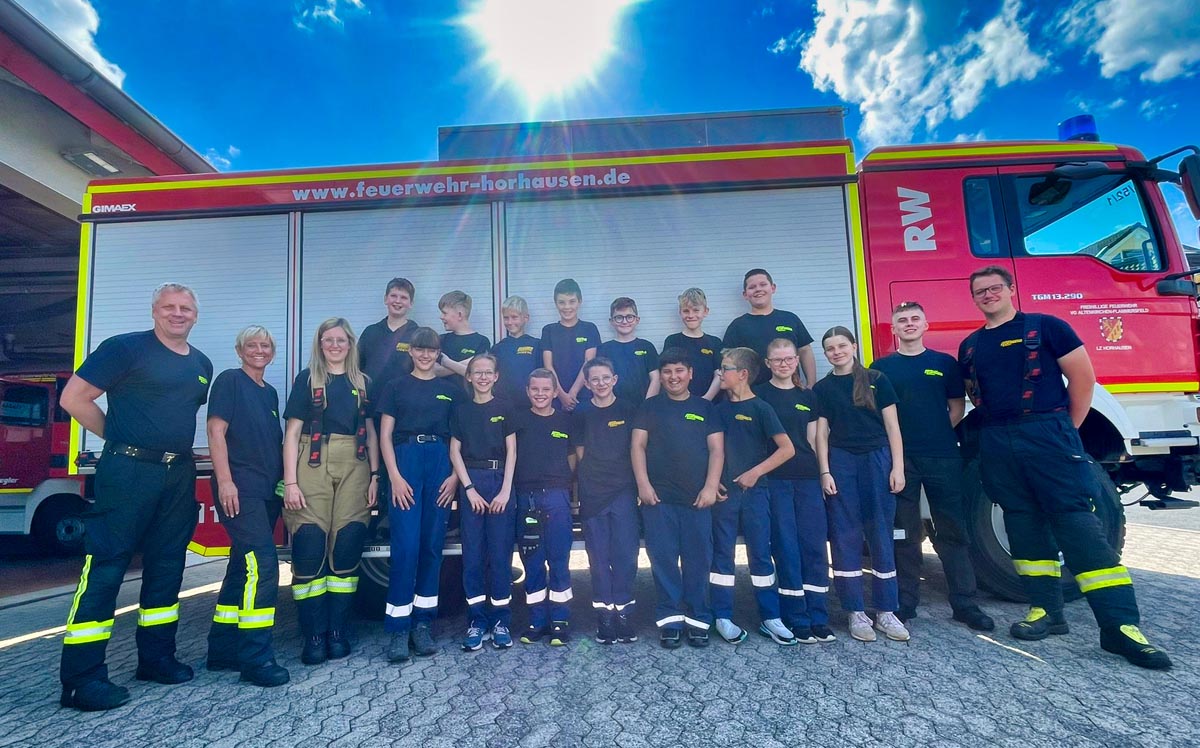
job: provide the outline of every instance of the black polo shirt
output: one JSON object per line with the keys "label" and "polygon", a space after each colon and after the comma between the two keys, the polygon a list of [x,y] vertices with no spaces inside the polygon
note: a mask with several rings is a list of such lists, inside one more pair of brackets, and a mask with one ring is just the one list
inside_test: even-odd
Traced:
{"label": "black polo shirt", "polygon": [[277,391],[269,383],[257,384],[243,369],[228,369],[218,375],[211,388],[208,409],[208,418],[219,418],[228,424],[225,436],[229,464],[233,480],[242,498],[274,499],[276,487],[283,474],[282,449],[282,432]]}
{"label": "black polo shirt", "polygon": [[517,338],[506,337],[497,343],[491,351],[497,358],[497,369],[500,376],[495,386],[497,393],[509,399],[515,406],[528,407],[529,404],[526,391],[529,373],[543,365],[539,339],[527,334]]}
{"label": "black polo shirt", "polygon": [[494,397],[483,405],[471,399],[465,399],[453,409],[451,417],[451,435],[461,443],[460,453],[465,461],[498,460],[502,469],[507,452],[504,439],[513,431],[513,411],[511,402],[499,397]]}
{"label": "black polo shirt", "polygon": [[455,404],[466,399],[464,391],[456,383],[440,378],[427,380],[411,375],[390,381],[378,407],[380,413],[392,416],[395,420],[392,436],[393,443],[400,443],[415,435],[435,435],[447,439],[450,435],[450,417]]}
{"label": "black polo shirt", "polygon": [[381,393],[389,379],[410,373],[413,367],[409,349],[411,338],[419,326],[414,320],[408,320],[396,330],[390,330],[387,317],[366,327],[359,340],[360,369],[368,376],[374,392]]}
{"label": "black polo shirt", "polygon": [[584,363],[586,351],[600,345],[600,334],[595,324],[581,320],[571,327],[567,327],[558,322],[544,326],[541,338],[542,352],[550,351],[554,370],[560,379],[559,385],[565,390],[570,390]]}
{"label": "black polo shirt", "polygon": [[641,338],[637,338],[626,343],[615,340],[604,341],[597,349],[597,357],[605,357],[612,361],[618,380],[614,390],[618,398],[635,402],[645,399],[650,382],[651,372],[657,371],[659,358],[658,353],[653,344]]}

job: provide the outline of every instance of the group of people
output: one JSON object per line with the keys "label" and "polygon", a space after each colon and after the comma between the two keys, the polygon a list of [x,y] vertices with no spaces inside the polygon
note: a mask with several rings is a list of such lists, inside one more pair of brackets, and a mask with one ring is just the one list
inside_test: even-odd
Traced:
{"label": "group of people", "polygon": [[[891,315],[898,351],[864,368],[852,330],[835,325],[820,340],[832,370],[818,381],[811,337],[798,316],[774,307],[775,282],[761,267],[745,273],[742,292],[751,309],[731,323],[721,339],[702,330],[708,306],[702,289],[689,288],[678,297],[682,329],[658,348],[636,335],[639,317],[635,300],[622,296],[609,305],[613,339],[601,342],[598,327],[579,318],[583,291],[569,278],[553,290],[559,319],[531,337],[527,302],[513,295],[501,304],[506,337],[494,346],[470,326],[471,298],[458,290],[439,299],[444,335],[408,319],[416,289],[401,277],[385,287],[386,316],[357,335],[343,317],[326,320],[315,331],[308,367],[297,376],[280,417],[278,394],[263,375],[275,356],[275,339],[263,326],[247,326],[234,341],[242,366],[213,377],[212,362],[186,341],[199,313],[193,290],[167,283],[153,293],[154,330],[110,337],[90,355],[64,389],[60,404],[85,428],[106,439],[95,481],[96,507],[88,514],[84,569],[68,618],[61,665],[62,705],[87,710],[111,709],[129,701],[129,691],[109,681],[104,656],[120,581],[134,551],[143,552],[144,569],[138,618],[138,679],[177,684],[194,676],[174,655],[184,554],[195,523],[192,442],[195,414],[205,401],[216,510],[231,539],[230,559],[209,635],[208,670],[237,670],[245,681],[268,687],[288,682],[289,672],[275,661],[271,640],[279,578],[273,530],[281,512],[291,538],[294,600],[304,641],[300,659],[309,666],[350,655],[347,621],[374,506],[387,515],[392,566],[385,613],[389,661],[434,654],[442,552],[452,504],[458,500],[468,624],[461,648],[511,647],[512,550],[521,551],[528,622],[517,638],[559,646],[570,641],[572,487],[576,487],[600,644],[635,642],[634,585],[640,541],[644,539],[656,591],[654,618],[662,647],[708,646],[710,631],[734,645],[748,636],[734,620],[735,540],[743,535],[761,635],[781,645],[835,641],[826,603],[831,575],[852,639],[908,641],[919,601],[923,486],[936,529],[934,546],[945,568],[954,619],[983,632],[995,624],[978,606],[965,523],[956,427],[968,393],[981,413],[984,487],[1004,511],[1015,566],[1032,603],[1028,615],[1009,630],[1024,641],[1065,633],[1058,553],[1074,574],[1100,625],[1102,647],[1146,668],[1168,668],[1171,660],[1141,634],[1131,580],[1090,509],[1098,488],[1078,435],[1095,380],[1085,348],[1065,321],[1015,310],[1013,277],[992,265],[971,274],[970,292],[987,323],[963,342],[958,358],[923,347],[927,318],[919,302],[899,303]],[[863,576],[871,576],[873,619],[867,615]],[[94,402],[107,393],[107,414]]]}

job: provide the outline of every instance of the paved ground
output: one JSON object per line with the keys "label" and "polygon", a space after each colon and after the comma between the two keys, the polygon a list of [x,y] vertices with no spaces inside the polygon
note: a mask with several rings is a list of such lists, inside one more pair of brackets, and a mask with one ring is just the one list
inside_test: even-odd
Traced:
{"label": "paved ground", "polygon": [[[339,663],[312,668],[299,664],[294,608],[285,596],[280,605],[277,639],[281,662],[293,671],[290,686],[267,691],[239,684],[234,675],[203,671],[204,639],[223,562],[193,566],[187,572],[179,654],[199,671],[194,682],[171,688],[134,682],[133,618],[128,612],[119,615],[109,658],[114,680],[132,689],[134,703],[111,713],[86,715],[58,708],[56,668],[67,598],[37,601],[2,610],[0,620],[0,746],[257,746],[261,745],[412,746],[842,746],[1171,746],[1200,745],[1200,725],[1195,719],[1200,669],[1194,610],[1200,595],[1200,532],[1131,524],[1125,560],[1135,573],[1149,634],[1175,658],[1176,669],[1168,673],[1143,672],[1097,649],[1097,630],[1084,603],[1068,606],[1072,635],[1020,646],[1003,634],[983,638],[948,620],[943,578],[930,555],[927,599],[910,644],[852,642],[839,624],[839,642],[783,649],[757,636],[736,647],[716,642],[706,651],[659,649],[649,621],[653,592],[646,568],[638,574],[643,640],[633,645],[604,647],[580,638],[564,649],[518,645],[509,652],[462,653],[456,644],[464,624],[460,615],[440,624],[443,652],[400,669],[385,662],[385,636],[376,621],[359,622],[356,653]],[[590,622],[586,572],[576,572],[576,622]],[[1021,606],[985,599],[984,607],[1004,622],[1021,616]],[[739,610],[750,611],[749,580],[741,568]],[[121,605],[136,601],[136,581],[128,583]]]}

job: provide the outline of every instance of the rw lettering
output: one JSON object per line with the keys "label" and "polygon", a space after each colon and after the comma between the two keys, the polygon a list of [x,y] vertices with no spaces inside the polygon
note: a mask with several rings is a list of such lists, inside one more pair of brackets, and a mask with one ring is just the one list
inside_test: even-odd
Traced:
{"label": "rw lettering", "polygon": [[900,199],[899,205],[903,229],[903,243],[905,251],[935,251],[934,226],[932,220],[932,212],[929,206],[930,197],[927,193],[898,186],[897,195]]}

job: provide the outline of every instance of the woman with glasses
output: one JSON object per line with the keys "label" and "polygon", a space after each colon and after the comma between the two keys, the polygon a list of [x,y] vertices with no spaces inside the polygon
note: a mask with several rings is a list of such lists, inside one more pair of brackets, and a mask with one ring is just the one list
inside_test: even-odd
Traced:
{"label": "woman with glasses", "polygon": [[284,413],[286,423],[283,452],[284,496],[284,519],[292,538],[293,591],[305,644],[300,657],[304,664],[312,665],[349,656],[351,649],[346,633],[347,616],[358,584],[358,570],[371,509],[376,499],[379,453],[377,437],[370,413],[366,376],[360,371],[356,337],[349,323],[344,318],[330,318],[317,327],[308,368],[300,372],[294,383]]}
{"label": "woman with glasses", "polygon": [[417,328],[409,342],[413,371],[390,381],[380,400],[382,454],[391,484],[391,502],[388,508],[391,554],[389,586],[384,629],[392,634],[387,656],[391,662],[408,662],[411,652],[423,657],[437,652],[431,626],[437,615],[439,583],[443,546],[451,506],[458,484],[449,459],[450,419],[454,405],[464,399],[465,392],[455,380],[438,377],[435,368],[441,349],[439,336],[431,328]]}
{"label": "woman with glasses", "polygon": [[795,449],[795,456],[767,475],[770,504],[773,555],[777,569],[783,621],[801,643],[832,642],[836,638],[828,625],[826,598],[829,582],[827,547],[828,530],[825,505],[819,480],[817,461],[814,449],[816,427],[814,393],[804,386],[798,373],[799,357],[795,341],[778,337],[768,344],[765,359],[772,378],[753,388],[754,393],[774,409]]}
{"label": "woman with glasses", "polygon": [[459,504],[463,559],[463,585],[468,607],[468,629],[461,647],[467,651],[478,651],[489,636],[495,649],[511,648],[511,568],[515,531],[515,511],[510,501],[516,460],[516,435],[511,429],[511,402],[492,395],[499,378],[496,355],[485,353],[472,357],[466,366],[466,378],[473,396],[454,409],[451,420],[450,460],[462,488]]}

